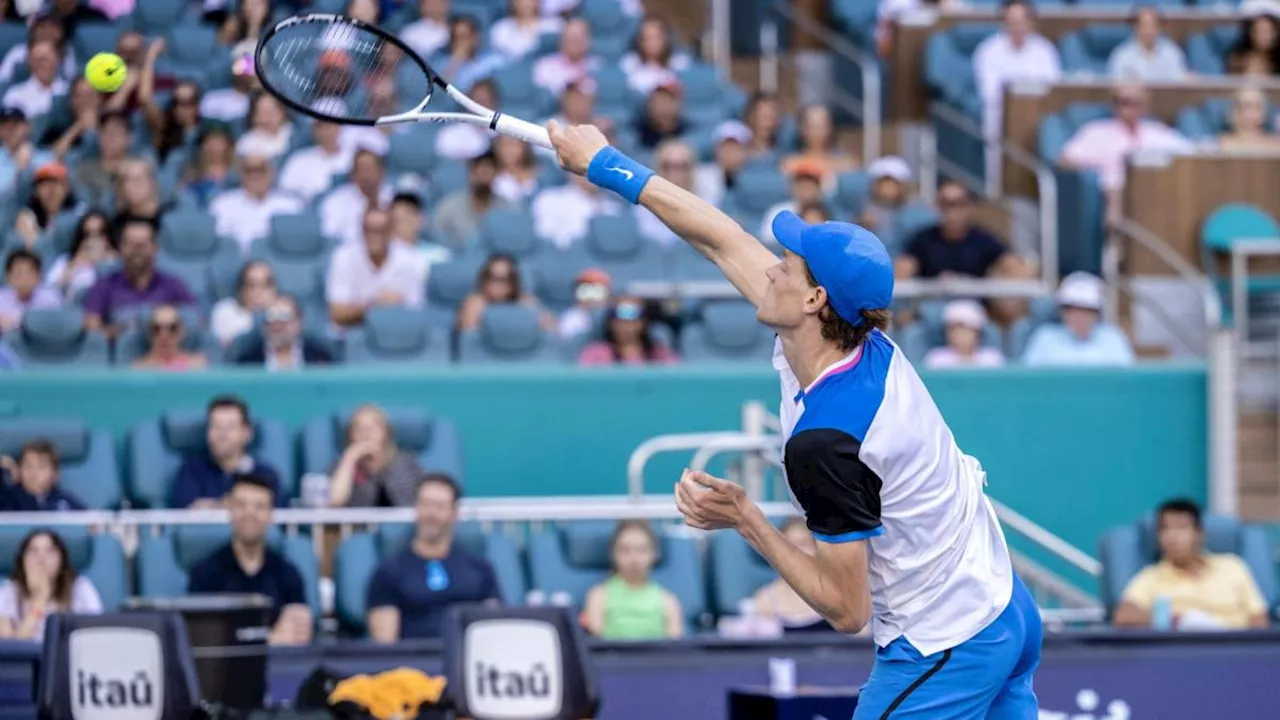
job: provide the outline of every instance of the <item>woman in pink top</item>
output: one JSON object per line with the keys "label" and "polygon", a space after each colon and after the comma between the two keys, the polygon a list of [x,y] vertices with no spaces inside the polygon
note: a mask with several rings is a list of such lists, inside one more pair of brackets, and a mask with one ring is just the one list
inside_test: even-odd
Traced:
{"label": "woman in pink top", "polygon": [[578,361],[581,366],[620,365],[669,364],[679,360],[671,349],[654,340],[651,331],[651,320],[640,298],[624,297],[617,300],[607,313],[604,322],[604,339],[589,344],[582,350]]}
{"label": "woman in pink top", "polygon": [[168,305],[160,305],[153,310],[147,326],[150,347],[147,353],[133,363],[133,368],[172,371],[179,371],[203,369],[207,367],[207,359],[203,354],[187,352],[182,347],[185,330],[180,313],[175,307]]}

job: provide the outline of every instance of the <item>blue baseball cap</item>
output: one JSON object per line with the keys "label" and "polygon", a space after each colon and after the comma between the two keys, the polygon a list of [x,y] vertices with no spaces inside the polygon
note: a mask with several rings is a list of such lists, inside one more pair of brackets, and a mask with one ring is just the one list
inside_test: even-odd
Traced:
{"label": "blue baseball cap", "polygon": [[864,228],[850,223],[830,222],[809,225],[793,212],[783,211],[775,216],[771,226],[774,236],[783,247],[804,259],[814,279],[826,290],[831,306],[840,317],[856,326],[862,323],[861,311],[888,308],[893,297],[894,273],[892,261],[885,247],[875,234]]}

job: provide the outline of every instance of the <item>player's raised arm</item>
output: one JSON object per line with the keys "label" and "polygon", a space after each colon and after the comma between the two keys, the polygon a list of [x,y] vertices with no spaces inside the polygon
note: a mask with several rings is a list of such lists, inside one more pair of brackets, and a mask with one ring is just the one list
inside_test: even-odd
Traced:
{"label": "player's raised arm", "polygon": [[560,163],[566,170],[586,177],[598,186],[613,191],[634,204],[643,205],[673,231],[719,267],[729,281],[754,305],[758,305],[767,285],[766,270],[779,262],[776,256],[726,214],[695,195],[657,176],[653,172],[610,146],[602,133],[595,126],[585,125],[564,127],[553,121],[546,126]]}

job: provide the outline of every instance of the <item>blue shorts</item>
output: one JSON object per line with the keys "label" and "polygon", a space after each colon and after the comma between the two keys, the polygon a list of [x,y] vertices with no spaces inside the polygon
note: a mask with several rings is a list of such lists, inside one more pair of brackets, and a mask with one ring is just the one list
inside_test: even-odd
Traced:
{"label": "blue shorts", "polygon": [[1015,573],[1012,598],[1006,610],[979,634],[957,647],[925,657],[903,637],[878,650],[871,675],[861,691],[853,720],[1037,720],[1038,704],[1032,685],[1033,674],[1040,660],[1042,629],[1039,612],[1028,590]]}

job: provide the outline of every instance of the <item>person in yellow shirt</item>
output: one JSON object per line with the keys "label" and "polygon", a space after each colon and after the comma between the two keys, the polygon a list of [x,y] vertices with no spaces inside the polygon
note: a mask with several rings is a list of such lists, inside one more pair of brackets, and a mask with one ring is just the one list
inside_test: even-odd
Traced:
{"label": "person in yellow shirt", "polygon": [[1159,562],[1144,569],[1127,584],[1113,619],[1115,625],[1125,627],[1152,627],[1154,616],[1161,613],[1157,605],[1168,603],[1169,626],[1175,629],[1237,629],[1267,627],[1269,623],[1267,605],[1248,567],[1241,558],[1233,554],[1213,554],[1205,552],[1200,508],[1190,500],[1178,499],[1162,503],[1157,514],[1158,543],[1161,557]]}

